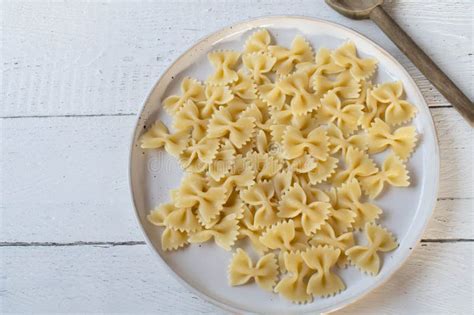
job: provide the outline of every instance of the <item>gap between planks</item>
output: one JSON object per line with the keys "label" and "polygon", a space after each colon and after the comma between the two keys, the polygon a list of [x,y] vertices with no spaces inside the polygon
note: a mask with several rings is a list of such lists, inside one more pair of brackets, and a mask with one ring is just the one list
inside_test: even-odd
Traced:
{"label": "gap between planks", "polygon": [[[79,241],[77,242],[67,242],[63,243],[57,242],[0,242],[0,247],[60,247],[83,246],[105,246],[109,247],[122,246],[129,246],[146,245],[146,242],[142,241],[138,241],[108,242],[101,241],[99,242],[89,241],[87,242]],[[457,238],[459,239],[422,239],[419,243],[469,243],[474,242],[474,239]]]}
{"label": "gap between planks", "polygon": [[[106,113],[104,114],[75,114],[53,115],[29,115],[7,116],[1,116],[0,119],[17,119],[30,118],[28,119],[35,118],[77,118],[100,117],[105,117],[128,116],[135,116],[139,113]],[[427,106],[431,109],[448,108],[453,108],[453,105],[436,105],[432,106]]]}

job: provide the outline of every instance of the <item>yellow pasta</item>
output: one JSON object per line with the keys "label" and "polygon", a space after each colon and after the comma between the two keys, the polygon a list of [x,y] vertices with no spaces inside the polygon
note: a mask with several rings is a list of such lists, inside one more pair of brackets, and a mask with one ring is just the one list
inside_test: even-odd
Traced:
{"label": "yellow pasta", "polygon": [[380,258],[376,252],[387,252],[395,249],[398,245],[391,233],[385,229],[378,225],[366,223],[364,231],[368,242],[367,246],[360,246],[360,245],[349,248],[346,253],[351,263],[361,270],[369,274],[374,275],[378,274],[380,267]]}
{"label": "yellow pasta", "polygon": [[[378,62],[372,58],[363,58],[358,55],[354,43],[346,42],[333,51],[323,47],[319,48],[315,57],[309,42],[297,35],[289,48],[279,46],[266,29],[258,29],[247,38],[242,52],[225,50],[212,51],[207,56],[214,70],[207,78],[205,85],[189,77],[183,78],[180,95],[168,96],[161,104],[172,117],[172,131],[160,120],[149,126],[139,139],[142,148],[148,150],[164,149],[178,160],[185,174],[178,188],[170,190],[170,199],[151,210],[146,220],[161,230],[161,244],[163,251],[179,250],[188,245],[207,242],[206,246],[216,246],[233,253],[227,271],[230,286],[257,285],[295,303],[303,303],[337,294],[347,287],[338,273],[338,268],[355,267],[363,272],[375,275],[381,270],[380,253],[392,250],[398,246],[393,236],[378,224],[383,211],[373,199],[378,198],[383,190],[409,186],[408,159],[414,152],[418,136],[415,126],[406,124],[416,115],[416,107],[403,99],[403,86],[401,82],[376,83],[371,80]],[[373,156],[389,149],[380,167],[373,161],[381,159]],[[252,255],[241,248],[245,244],[260,257],[252,262]],[[359,242],[361,229],[366,236],[367,244]]]}
{"label": "yellow pasta", "polygon": [[234,255],[229,266],[229,285],[234,286],[241,285],[246,283],[253,278],[258,285],[265,290],[272,291],[272,289],[276,283],[278,275],[278,266],[277,261],[273,253],[268,254],[260,258],[254,267],[251,260],[246,252],[239,248]]}

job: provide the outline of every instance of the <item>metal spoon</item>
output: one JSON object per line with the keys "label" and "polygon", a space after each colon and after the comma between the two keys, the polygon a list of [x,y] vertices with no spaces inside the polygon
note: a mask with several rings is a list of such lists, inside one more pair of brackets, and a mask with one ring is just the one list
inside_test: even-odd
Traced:
{"label": "metal spoon", "polygon": [[474,125],[474,105],[469,99],[447,76],[400,27],[382,8],[383,0],[325,0],[328,5],[341,14],[352,19],[370,19],[374,21],[397,46],[419,69],[428,79],[473,127]]}

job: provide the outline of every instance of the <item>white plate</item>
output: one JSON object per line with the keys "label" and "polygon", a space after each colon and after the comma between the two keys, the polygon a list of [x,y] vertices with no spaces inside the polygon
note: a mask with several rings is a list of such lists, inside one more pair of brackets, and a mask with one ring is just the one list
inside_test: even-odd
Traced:
{"label": "white plate", "polygon": [[[324,312],[340,308],[354,301],[383,283],[400,267],[416,245],[428,221],[436,202],[439,172],[439,155],[434,125],[428,108],[417,86],[403,67],[383,49],[365,37],[347,28],[326,21],[300,17],[268,17],[248,21],[224,29],[202,40],[182,55],[161,77],[150,94],[138,119],[133,138],[130,160],[130,184],[137,216],[148,242],[161,262],[168,266],[172,274],[186,286],[202,297],[224,308],[237,312],[275,313]],[[189,246],[183,250],[163,253],[160,243],[161,228],[153,226],[146,220],[146,216],[153,207],[169,200],[168,190],[178,187],[182,174],[176,160],[160,150],[144,151],[140,148],[137,140],[147,126],[159,118],[167,123],[171,120],[161,108],[161,102],[165,97],[177,92],[182,78],[189,75],[204,81],[212,70],[205,55],[210,51],[218,49],[235,49],[241,51],[245,40],[258,26],[267,28],[279,44],[288,46],[296,34],[302,34],[316,50],[320,47],[335,48],[348,39],[354,41],[361,56],[374,56],[379,61],[378,70],[373,82],[401,80],[405,88],[407,99],[419,109],[413,123],[420,135],[416,150],[408,163],[412,186],[403,189],[389,188],[376,202],[384,211],[381,223],[389,228],[401,242],[399,248],[383,256],[383,263],[380,273],[375,277],[368,276],[351,267],[338,272],[348,287],[342,293],[330,298],[317,298],[311,303],[304,305],[293,304],[275,294],[264,291],[254,284],[230,288],[227,282],[227,267],[232,254],[221,249],[212,242]],[[155,268],[151,264],[148,269]]]}

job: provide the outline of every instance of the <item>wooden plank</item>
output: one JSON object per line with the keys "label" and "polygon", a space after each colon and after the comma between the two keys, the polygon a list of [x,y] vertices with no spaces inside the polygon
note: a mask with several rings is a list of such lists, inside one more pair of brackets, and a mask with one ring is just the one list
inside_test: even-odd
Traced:
{"label": "wooden plank", "polygon": [[[3,199],[4,215],[0,241],[21,242],[132,241],[142,240],[142,236],[136,224],[128,187],[128,153],[130,134],[136,117],[130,116],[112,117],[74,117],[3,119],[4,141]],[[441,199],[435,212],[432,223],[424,238],[473,238],[472,227],[464,222],[472,222],[473,182],[472,174],[473,166],[470,162],[470,155],[473,149],[473,132],[452,108],[440,108],[432,110],[437,125],[441,149],[441,184],[439,195]]]}
{"label": "wooden plank", "polygon": [[[112,2],[107,1],[85,2],[4,1],[2,68],[3,66],[3,105],[0,109],[0,116],[75,115],[134,113],[138,111],[151,88],[165,68],[192,44],[202,37],[225,26],[246,19],[267,15],[308,15],[336,22],[359,31],[383,46],[403,64],[414,78],[431,106],[447,106],[447,102],[382,32],[370,21],[352,21],[337,14],[321,1],[295,0],[289,6],[287,1],[266,0],[255,3],[251,0],[229,1],[163,1],[156,2],[140,2],[139,6],[135,1]],[[472,55],[472,6],[469,0],[451,2],[418,0],[414,1],[387,1],[385,8],[400,24],[460,87],[473,98],[471,69]]]}
{"label": "wooden plank", "polygon": [[[51,247],[4,247],[0,249],[3,260],[2,313],[28,313],[32,312],[49,313],[56,312],[93,313],[165,313],[182,314],[223,313],[222,311],[199,298],[182,287],[154,258],[151,252],[144,245],[132,246],[99,247],[93,246]],[[472,259],[473,243],[457,243],[453,244],[424,244],[415,250],[413,255],[396,275],[381,287],[361,300],[336,314],[401,314],[408,311],[412,314],[467,314],[472,311],[472,278],[468,276],[472,268]]]}

